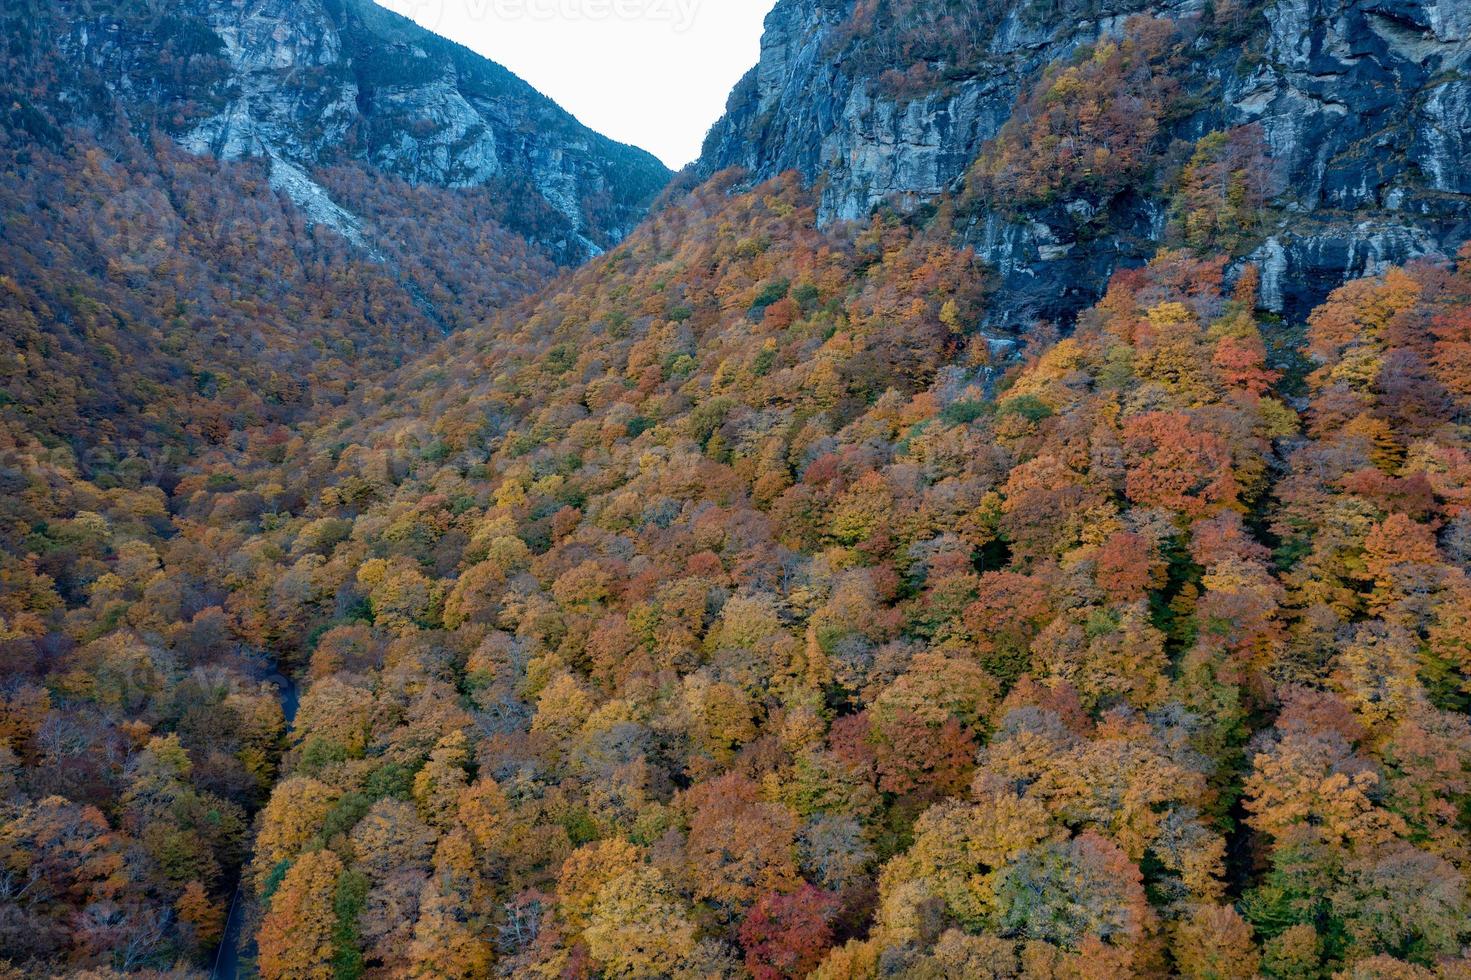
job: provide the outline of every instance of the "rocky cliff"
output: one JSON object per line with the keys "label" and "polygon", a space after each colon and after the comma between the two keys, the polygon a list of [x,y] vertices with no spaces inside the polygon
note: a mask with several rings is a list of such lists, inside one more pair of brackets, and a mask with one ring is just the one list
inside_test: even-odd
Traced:
{"label": "rocky cliff", "polygon": [[968,236],[999,276],[995,317],[1018,322],[1034,315],[1065,318],[1095,296],[1115,268],[1143,261],[1171,239],[1181,170],[1199,139],[1249,125],[1261,133],[1271,188],[1260,224],[1234,251],[1260,265],[1269,304],[1299,314],[1341,280],[1422,254],[1448,251],[1471,234],[1471,6],[1459,0],[998,0],[961,6],[926,0],[782,0],[768,19],[760,64],[733,93],[727,115],[710,133],[698,173],[742,166],[760,180],[792,168],[820,184],[823,220],[859,219],[883,201],[909,211],[948,191],[960,191],[975,161],[997,140],[1049,65],[1066,66],[1084,48],[1125,35],[1131,15],[1151,15],[1177,24],[1181,35],[1168,68],[1175,90],[1150,151],[1155,163],[1128,189],[1114,193],[984,205],[968,215]]}
{"label": "rocky cliff", "polygon": [[0,419],[77,450],[95,474],[133,457],[161,467],[181,465],[207,446],[235,446],[237,432],[300,422],[355,397],[358,391],[445,336],[479,323],[546,285],[558,272],[624,240],[670,176],[652,156],[594,134],[509,72],[362,0],[10,0],[0,6],[0,382]]}
{"label": "rocky cliff", "polygon": [[37,74],[53,76],[51,107],[64,121],[106,126],[119,111],[136,130],[160,129],[188,149],[230,160],[252,157],[270,160],[273,181],[314,219],[355,237],[355,223],[311,177],[321,167],[353,161],[414,183],[451,188],[490,187],[504,191],[507,223],[569,263],[617,244],[637,223],[670,174],[653,156],[595,134],[508,71],[366,0],[184,0],[166,5],[92,0],[67,5],[27,0],[6,28],[15,43],[31,44]]}

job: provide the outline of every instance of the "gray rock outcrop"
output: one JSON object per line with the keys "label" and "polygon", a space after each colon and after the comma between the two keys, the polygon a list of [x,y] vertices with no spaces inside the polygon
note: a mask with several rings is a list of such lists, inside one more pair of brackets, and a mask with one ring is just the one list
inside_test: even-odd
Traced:
{"label": "gray rock outcrop", "polygon": [[[760,180],[794,169],[820,187],[822,221],[862,219],[884,202],[908,211],[961,186],[967,172],[1047,65],[1067,59],[1081,48],[1122,32],[1128,16],[1148,13],[1198,27],[1180,83],[1189,110],[1170,120],[1160,146],[1187,146],[1209,132],[1259,124],[1276,174],[1270,221],[1243,255],[1261,265],[1267,302],[1297,316],[1343,280],[1422,255],[1452,251],[1471,234],[1471,6],[1454,0],[1221,0],[1021,0],[979,4],[961,44],[970,54],[964,66],[931,59],[883,37],[884,26],[854,33],[848,26],[861,11],[855,0],[781,0],[767,21],[760,65],[741,83],[707,141],[698,175],[738,166]],[[1116,268],[1147,260],[1166,239],[1171,204],[1156,181],[1103,201],[1061,201],[1011,214],[995,210],[975,215],[967,237],[999,275],[994,319],[1017,326],[1036,316],[1064,319],[1093,300]],[[918,64],[924,69],[918,91],[893,80]]]}

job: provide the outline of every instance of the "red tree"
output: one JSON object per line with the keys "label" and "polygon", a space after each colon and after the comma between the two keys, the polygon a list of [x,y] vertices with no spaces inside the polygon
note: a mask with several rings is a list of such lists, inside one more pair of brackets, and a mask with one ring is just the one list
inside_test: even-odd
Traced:
{"label": "red tree", "polygon": [[769,893],[760,899],[741,924],[739,938],[746,952],[745,964],[756,980],[776,980],[805,977],[814,971],[833,942],[832,919],[838,908],[836,896],[804,883],[801,888],[791,894]]}

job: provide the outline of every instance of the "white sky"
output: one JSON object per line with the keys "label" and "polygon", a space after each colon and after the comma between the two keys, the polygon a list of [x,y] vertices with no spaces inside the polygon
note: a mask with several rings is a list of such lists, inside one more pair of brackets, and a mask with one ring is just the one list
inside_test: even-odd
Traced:
{"label": "white sky", "polygon": [[731,88],[758,60],[762,21],[776,0],[377,0],[380,4],[509,68],[596,131],[650,151],[676,170],[697,157],[708,128],[721,116]]}

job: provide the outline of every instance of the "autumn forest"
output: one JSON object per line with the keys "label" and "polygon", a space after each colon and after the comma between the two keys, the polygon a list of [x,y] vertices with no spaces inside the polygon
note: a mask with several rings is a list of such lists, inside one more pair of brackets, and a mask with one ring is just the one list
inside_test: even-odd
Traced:
{"label": "autumn forest", "polygon": [[[156,126],[77,127],[47,100],[61,85],[13,43],[0,154],[0,977],[196,977],[315,978],[1127,978],[1426,980],[1471,978],[1471,246],[1350,277],[1302,317],[1269,309],[1253,248],[1279,190],[1260,126],[1165,138],[1184,99],[1172,74],[1195,37],[1171,20],[1139,19],[1042,73],[956,187],[916,211],[879,205],[865,221],[822,221],[817,189],[796,173],[755,184],[737,170],[671,188],[626,240],[585,264],[562,268],[498,190],[433,187],[348,161],[311,175],[377,244],[367,246],[312,218],[273,181],[270,161],[190,154]],[[1045,201],[1113,201],[1152,181],[1169,200],[1151,262],[1121,265],[1071,320],[992,326],[996,274],[975,248],[976,215]],[[920,20],[882,64],[987,31],[989,4],[961,20]],[[860,2],[848,27],[861,36],[888,5]],[[930,84],[889,72],[885,92]],[[166,70],[202,64],[185,50]]]}

